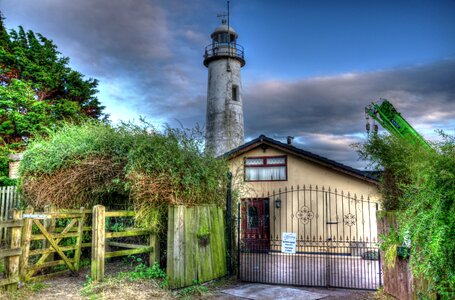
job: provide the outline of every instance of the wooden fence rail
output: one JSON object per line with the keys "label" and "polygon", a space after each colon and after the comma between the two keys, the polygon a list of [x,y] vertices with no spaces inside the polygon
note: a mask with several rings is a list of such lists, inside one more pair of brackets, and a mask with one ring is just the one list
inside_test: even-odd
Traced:
{"label": "wooden fence rail", "polygon": [[21,217],[22,213],[19,210],[15,209],[12,212],[12,220],[0,221],[0,229],[6,228],[9,232],[8,236],[10,237],[9,248],[5,249],[0,249],[0,259],[4,260],[4,265],[6,278],[0,280],[0,290],[4,289],[7,291],[13,292],[17,290],[19,279],[19,259],[22,252],[21,249],[21,228],[23,224]]}
{"label": "wooden fence rail", "polygon": [[[2,186],[0,189],[0,222],[5,221],[12,217],[11,214],[11,209],[16,208],[20,205],[20,197],[16,186]],[[7,228],[0,228],[0,244],[5,241],[10,240],[7,236]]]}
{"label": "wooden fence rail", "polygon": [[[105,223],[106,225],[106,218],[113,217],[134,217],[134,212],[130,211],[124,211],[106,212],[104,206],[100,205],[93,206],[92,225],[92,250],[91,273],[92,280],[97,281],[103,280],[104,276],[104,263],[106,258],[133,255],[138,254],[149,253],[149,263],[151,267],[155,262],[159,261],[159,243],[157,237],[149,230],[138,228],[126,228],[125,230],[117,232],[106,232]],[[112,238],[138,236],[143,236],[148,234],[149,238],[149,245],[140,245],[110,241],[108,239]],[[106,252],[106,246],[125,248],[127,249],[110,252]]]}

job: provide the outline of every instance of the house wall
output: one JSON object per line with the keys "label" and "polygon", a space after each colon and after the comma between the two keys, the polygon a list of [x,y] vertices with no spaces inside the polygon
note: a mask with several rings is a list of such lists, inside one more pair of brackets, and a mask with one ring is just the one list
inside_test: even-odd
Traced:
{"label": "house wall", "polygon": [[[292,154],[286,153],[278,149],[268,148],[265,152],[260,148],[256,148],[246,153],[231,160],[230,167],[233,174],[234,183],[240,188],[242,198],[254,197],[263,193],[277,191],[285,187],[310,185],[333,190],[348,192],[352,195],[354,194],[358,197],[370,198],[371,201],[377,201],[379,198],[378,190],[376,185],[347,174],[320,165]],[[244,171],[244,158],[258,156],[278,156],[281,155],[287,155],[287,173],[288,171],[287,181],[276,181],[246,182],[243,181]]]}
{"label": "house wall", "polygon": [[[254,149],[231,160],[230,167],[233,174],[233,185],[239,189],[240,198],[268,198],[270,214],[270,235],[276,242],[271,243],[272,250],[279,250],[281,246],[281,237],[283,232],[296,232],[299,239],[307,240],[301,246],[317,248],[319,244],[331,239],[338,243],[337,251],[348,252],[355,251],[354,246],[359,244],[363,247],[372,246],[372,243],[377,241],[376,212],[379,195],[378,190],[375,184],[316,163],[302,157],[269,147],[265,151],[261,148]],[[259,156],[280,156],[287,155],[287,181],[279,181],[244,182],[244,158]],[[297,217],[304,210],[311,212],[311,218],[307,220]],[[277,209],[274,204],[276,199],[281,199],[281,208]],[[354,222],[349,223],[349,218],[353,218]],[[299,248],[303,252],[309,249]],[[327,224],[327,222],[333,222],[338,224]],[[368,251],[365,247],[362,251]]]}

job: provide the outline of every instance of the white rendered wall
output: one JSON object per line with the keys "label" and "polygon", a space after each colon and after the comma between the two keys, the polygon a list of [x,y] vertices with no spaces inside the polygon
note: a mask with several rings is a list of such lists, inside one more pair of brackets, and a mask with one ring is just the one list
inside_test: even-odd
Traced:
{"label": "white rendered wall", "polygon": [[[244,142],[244,131],[243,108],[242,92],[240,72],[241,64],[237,59],[229,59],[230,68],[230,72],[227,71],[228,58],[220,58],[220,59],[210,62],[208,66],[208,80],[206,132],[206,148],[217,156],[221,155],[243,144]],[[232,100],[232,85],[238,85],[238,101]]]}

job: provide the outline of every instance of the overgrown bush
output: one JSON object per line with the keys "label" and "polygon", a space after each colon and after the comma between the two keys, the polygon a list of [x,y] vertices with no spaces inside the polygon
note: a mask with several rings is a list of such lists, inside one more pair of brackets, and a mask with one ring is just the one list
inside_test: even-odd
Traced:
{"label": "overgrown bush", "polygon": [[102,204],[106,205],[131,202],[137,213],[139,225],[157,228],[161,222],[162,208],[170,204],[184,204],[189,205],[211,203],[222,205],[225,200],[226,176],[228,170],[226,161],[217,159],[203,151],[203,141],[199,129],[175,129],[167,127],[160,132],[145,122],[141,125],[125,124],[114,126],[97,122],[88,122],[81,125],[66,125],[57,130],[48,132],[46,136],[36,138],[27,148],[20,166],[21,182],[20,184],[27,202],[38,208],[48,203],[56,204],[60,208],[90,207],[95,204]]}
{"label": "overgrown bush", "polygon": [[413,274],[418,278],[422,278],[430,281],[430,291],[419,291],[427,295],[435,292],[445,299],[453,299],[455,291],[455,221],[455,142],[454,137],[441,133],[442,141],[433,145],[433,149],[428,149],[410,144],[400,139],[390,136],[372,136],[365,144],[357,147],[362,158],[368,159],[378,168],[388,170],[394,183],[387,182],[383,177],[382,190],[385,199],[384,208],[389,209],[393,207],[399,208],[397,221],[399,230],[396,239],[410,242],[410,261]]}

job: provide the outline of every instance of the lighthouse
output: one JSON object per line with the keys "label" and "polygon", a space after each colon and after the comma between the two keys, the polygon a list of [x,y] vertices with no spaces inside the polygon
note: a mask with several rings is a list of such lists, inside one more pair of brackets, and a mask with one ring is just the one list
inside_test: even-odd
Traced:
{"label": "lighthouse", "polygon": [[208,85],[207,100],[206,123],[206,150],[211,152],[216,156],[221,155],[243,144],[244,142],[244,130],[243,107],[241,77],[240,70],[245,65],[244,50],[242,46],[236,43],[238,36],[235,30],[227,24],[226,20],[222,20],[222,24],[215,29],[211,35],[212,43],[205,48],[204,59],[203,63],[208,69]]}

